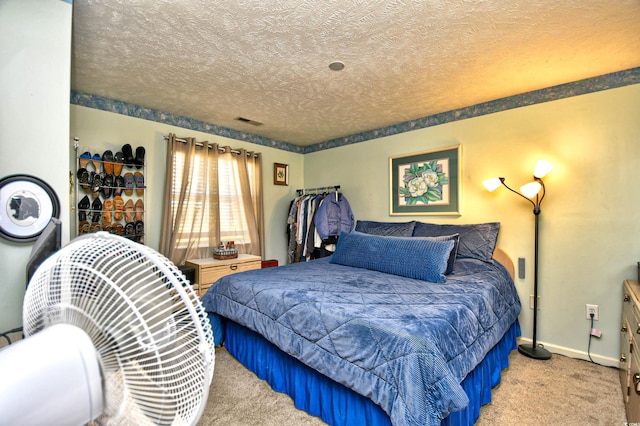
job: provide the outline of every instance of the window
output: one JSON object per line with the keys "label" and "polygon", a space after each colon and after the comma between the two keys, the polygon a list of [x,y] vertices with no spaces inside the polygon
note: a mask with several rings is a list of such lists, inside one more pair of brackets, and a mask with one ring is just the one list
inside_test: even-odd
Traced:
{"label": "window", "polygon": [[188,259],[211,257],[211,249],[221,242],[233,241],[239,252],[261,256],[264,248],[264,233],[262,203],[262,178],[261,155],[257,153],[248,153],[243,149],[235,151],[228,147],[221,149],[215,144],[196,142],[194,138],[178,139],[174,133],[168,136],[169,151],[167,169],[167,185],[165,189],[163,223],[161,230],[160,252],[176,264],[181,265]]}
{"label": "window", "polygon": [[[188,184],[186,188],[189,201],[183,205],[182,216],[176,225],[178,234],[176,240],[177,248],[185,249],[191,244],[199,248],[207,248],[217,246],[219,241],[210,241],[216,230],[212,233],[212,228],[217,225],[214,217],[218,216],[220,233],[219,237],[220,241],[232,241],[237,245],[248,245],[252,244],[240,185],[238,161],[234,158],[237,154],[226,153],[218,156],[217,173],[217,179],[210,173],[215,173],[217,167],[211,167],[208,171],[208,156],[193,156],[192,174],[188,177]],[[185,153],[177,152],[174,157],[171,209],[174,218],[177,216],[180,199],[180,192],[183,184],[185,165]],[[207,194],[217,190],[218,194],[218,212],[212,211],[211,198]],[[249,182],[254,183],[256,169],[253,163],[249,161],[248,166]],[[217,180],[217,189],[212,187]],[[194,233],[194,228],[201,231]]]}

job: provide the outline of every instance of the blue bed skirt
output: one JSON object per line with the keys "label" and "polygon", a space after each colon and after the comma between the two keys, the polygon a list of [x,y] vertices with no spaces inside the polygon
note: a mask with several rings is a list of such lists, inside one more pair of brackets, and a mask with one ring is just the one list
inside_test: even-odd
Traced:
{"label": "blue bed skirt", "polygon": [[[381,408],[370,400],[332,380],[283,352],[258,334],[231,321],[224,320],[225,328],[224,345],[230,354],[261,379],[266,381],[276,391],[288,394],[293,400],[296,407],[320,418],[330,425],[352,425],[356,424],[379,425],[391,425],[389,417]],[[517,348],[516,338],[522,334],[517,320],[499,342],[487,355],[483,361],[463,380],[462,386],[471,401],[465,410],[452,413],[440,423],[444,425],[473,425],[479,416],[481,406],[491,402],[491,389],[500,383],[501,371],[508,367],[508,357],[511,351]]]}

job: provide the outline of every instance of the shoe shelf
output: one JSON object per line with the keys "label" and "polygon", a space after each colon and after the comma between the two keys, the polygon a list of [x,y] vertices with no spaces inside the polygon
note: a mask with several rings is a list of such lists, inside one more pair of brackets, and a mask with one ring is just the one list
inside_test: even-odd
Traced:
{"label": "shoe shelf", "polygon": [[145,177],[144,147],[137,147],[134,153],[130,144],[123,145],[121,151],[114,152],[110,150],[99,153],[88,148],[78,149],[78,139],[75,143],[77,161],[75,190],[76,198],[75,206],[77,235],[103,231],[119,235],[144,244],[145,226],[145,195],[147,188]]}

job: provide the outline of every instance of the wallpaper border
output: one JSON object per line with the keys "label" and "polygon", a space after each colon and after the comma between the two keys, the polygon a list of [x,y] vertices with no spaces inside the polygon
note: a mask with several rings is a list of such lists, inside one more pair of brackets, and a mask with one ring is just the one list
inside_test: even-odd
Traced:
{"label": "wallpaper border", "polygon": [[640,66],[626,70],[564,84],[478,104],[409,121],[382,128],[334,139],[304,147],[293,144],[192,119],[90,94],[72,90],[70,102],[72,104],[120,114],[216,135],[301,154],[305,154],[352,144],[415,130],[494,113],[507,110],[596,92],[640,83]]}
{"label": "wallpaper border", "polygon": [[155,110],[140,106],[120,101],[86,93],[71,90],[70,104],[77,105],[138,118],[220,136],[297,153],[304,153],[304,147],[299,146],[289,143],[272,139],[246,132],[239,131],[186,117]]}

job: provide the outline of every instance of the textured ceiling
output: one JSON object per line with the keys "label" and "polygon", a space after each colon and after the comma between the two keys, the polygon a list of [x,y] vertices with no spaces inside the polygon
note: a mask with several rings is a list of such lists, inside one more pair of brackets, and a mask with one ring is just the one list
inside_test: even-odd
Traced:
{"label": "textured ceiling", "polygon": [[[72,89],[302,146],[346,136],[521,93],[640,66],[640,0],[514,0],[492,1],[468,0],[392,1],[338,0],[243,0],[221,1],[187,0],[81,0],[73,2]],[[332,71],[327,65],[336,60],[345,63],[343,71]],[[260,127],[236,120],[237,116],[263,123]]]}

